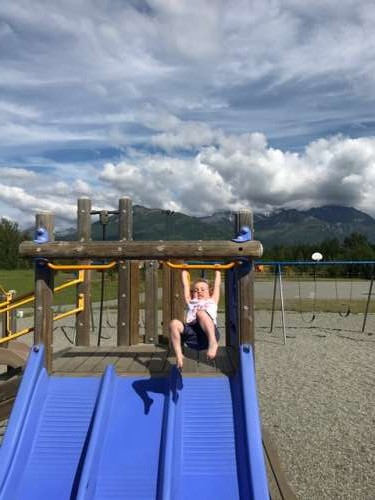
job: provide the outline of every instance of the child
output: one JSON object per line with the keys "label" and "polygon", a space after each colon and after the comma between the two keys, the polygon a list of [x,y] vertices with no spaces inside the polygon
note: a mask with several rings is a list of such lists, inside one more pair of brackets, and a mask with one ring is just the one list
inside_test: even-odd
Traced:
{"label": "child", "polygon": [[221,275],[219,270],[216,270],[212,296],[210,293],[209,283],[204,279],[199,279],[194,282],[190,291],[189,280],[187,271],[182,271],[182,282],[185,302],[188,308],[185,325],[178,318],[171,321],[169,326],[172,343],[175,352],[177,368],[182,369],[183,365],[183,356],[181,346],[181,341],[186,342],[187,345],[194,346],[200,345],[207,349],[207,358],[211,360],[215,359],[218,348],[219,333],[217,327],[217,311],[220,294]]}

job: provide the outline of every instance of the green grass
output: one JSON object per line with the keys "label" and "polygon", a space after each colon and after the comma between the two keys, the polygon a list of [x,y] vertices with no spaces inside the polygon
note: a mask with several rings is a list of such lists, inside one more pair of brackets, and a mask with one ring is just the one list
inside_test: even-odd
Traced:
{"label": "green grass", "polygon": [[[16,297],[28,293],[33,293],[35,288],[34,283],[35,279],[34,270],[0,270],[0,285],[5,291],[16,290]],[[76,287],[72,286],[60,292],[55,293],[54,302],[56,305],[69,304],[75,303],[76,297]],[[105,300],[111,300],[117,298],[117,276],[113,280],[105,276],[104,287],[104,292]],[[101,274],[93,271],[92,280],[92,290],[91,292],[93,301],[99,301],[101,293]],[[55,278],[55,286],[72,280],[76,278],[75,274],[58,272]],[[28,308],[28,305],[23,306]],[[33,306],[31,302],[30,307]]]}
{"label": "green grass", "polygon": [[[34,270],[31,269],[27,270],[0,270],[0,285],[5,291],[16,290],[18,296],[34,291]],[[331,300],[317,300],[314,306],[313,300],[308,300],[288,299],[285,304],[286,310],[294,311],[309,312],[313,311],[345,313],[348,307],[348,302],[336,300],[333,296]],[[117,299],[117,273],[111,275],[105,274],[104,300],[113,300]],[[74,286],[54,295],[54,305],[75,304],[76,298],[76,287]],[[101,287],[101,273],[97,272],[92,272],[92,299],[94,303],[100,301]],[[255,297],[255,308],[258,310],[272,310],[272,294],[270,297],[263,299]],[[366,302],[363,300],[352,300],[350,303],[350,311],[353,313],[363,313],[365,308]],[[75,275],[71,273],[58,272],[55,277],[55,286],[67,281],[74,279]],[[373,299],[370,303],[369,312],[375,313],[375,302]],[[219,306],[220,311],[224,309],[224,294],[222,294]],[[192,280],[199,278],[199,271],[192,273]],[[280,307],[279,300],[276,300],[275,308],[279,311]],[[161,272],[159,275],[159,286],[161,286],[162,280]],[[141,278],[141,291],[144,291],[144,283]],[[208,279],[212,282],[212,274],[208,273]],[[162,308],[162,302],[160,299],[157,307]],[[23,308],[32,307],[32,303],[21,307]],[[112,306],[114,309],[118,306],[114,305]],[[288,277],[288,281],[292,281]]]}

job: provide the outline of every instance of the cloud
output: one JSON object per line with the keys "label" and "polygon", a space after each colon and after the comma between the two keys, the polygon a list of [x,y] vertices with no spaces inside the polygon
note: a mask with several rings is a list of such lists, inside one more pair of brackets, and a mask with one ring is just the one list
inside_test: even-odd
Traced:
{"label": "cloud", "polygon": [[182,210],[196,214],[209,213],[219,209],[234,209],[250,207],[256,210],[268,210],[273,207],[296,208],[327,204],[355,205],[375,215],[375,210],[368,202],[371,192],[375,187],[375,139],[352,139],[339,136],[312,142],[301,155],[270,147],[263,134],[245,134],[237,136],[222,136],[216,145],[201,148],[199,153],[188,158],[179,158],[151,155],[135,158],[131,162],[107,163],[100,178],[119,194],[125,192],[138,203],[145,203],[149,206],[168,208],[170,202]]}
{"label": "cloud", "polygon": [[352,204],[374,215],[371,197],[375,182],[374,164],[375,44],[375,7],[372,1],[343,0],[340,5],[322,0],[234,1],[192,0],[66,1],[50,2],[46,10],[44,0],[21,0],[0,3],[0,92],[0,162],[2,166],[1,213],[26,220],[34,210],[55,210],[63,223],[75,219],[75,197],[90,196],[97,205],[114,207],[118,196],[130,195],[136,203],[198,214],[225,208],[234,209],[250,206],[257,211],[287,206],[301,208],[328,203]]}

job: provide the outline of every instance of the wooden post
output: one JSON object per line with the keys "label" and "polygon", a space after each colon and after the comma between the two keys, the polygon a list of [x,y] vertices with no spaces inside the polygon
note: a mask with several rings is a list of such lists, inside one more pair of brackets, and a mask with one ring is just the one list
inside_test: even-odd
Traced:
{"label": "wooden post", "polygon": [[[239,278],[238,285],[238,296],[237,301],[239,338],[241,344],[250,344],[254,347],[254,266],[252,265],[250,272]],[[253,229],[253,217],[251,211],[240,211],[235,214],[235,230],[237,234],[242,226],[247,226],[251,229],[252,238],[254,238]]]}
{"label": "wooden post", "polygon": [[151,343],[158,344],[158,261],[154,260],[146,261],[145,286],[145,343]]}
{"label": "wooden post", "polygon": [[[87,269],[84,273],[84,281],[77,286],[77,294],[83,294],[84,300],[84,310],[76,314],[76,345],[81,346],[90,346],[90,331],[91,309],[91,271]],[[77,240],[80,242],[86,242],[91,241],[91,218],[90,214],[92,205],[90,199],[86,198],[78,199],[77,210]],[[90,260],[83,260],[81,264],[90,264]]]}
{"label": "wooden post", "polygon": [[[45,363],[47,371],[51,374],[52,368],[53,340],[53,311],[52,307],[53,303],[54,276],[53,271],[48,268],[42,260],[36,260],[35,267],[35,300],[34,319],[35,323],[34,332],[34,344],[44,344],[46,356],[45,357]],[[40,213],[36,215],[36,229],[45,228],[48,232],[50,242],[54,240],[54,218],[52,213]]]}
{"label": "wooden post", "polygon": [[171,280],[172,270],[163,262],[162,271],[162,327],[163,325],[162,332],[163,334],[162,341],[169,342],[169,324],[172,318],[172,303]]}
{"label": "wooden post", "polygon": [[171,306],[172,318],[175,318],[184,321],[184,311],[185,305],[183,293],[183,289],[181,279],[181,271],[172,271],[171,282],[171,302],[172,300]]}
{"label": "wooden post", "polygon": [[[123,261],[120,264],[118,268],[118,303],[117,332],[117,345],[131,345],[131,294],[131,263]],[[133,232],[133,225],[132,202],[130,198],[121,198],[119,201],[119,239],[121,242],[132,240]]]}
{"label": "wooden post", "polygon": [[139,335],[139,304],[140,282],[140,268],[139,270],[140,262],[138,261],[131,261],[127,264],[130,265],[130,278],[131,282],[129,299],[130,307],[130,319],[127,320],[130,322],[130,345],[135,345],[139,343],[140,336]]}
{"label": "wooden post", "polygon": [[[8,321],[7,312],[5,312],[0,315],[1,321],[0,320],[1,330],[1,337],[6,337],[8,334],[8,324],[7,326]],[[6,297],[5,293],[4,295],[0,295],[0,302],[5,301],[7,297]]]}

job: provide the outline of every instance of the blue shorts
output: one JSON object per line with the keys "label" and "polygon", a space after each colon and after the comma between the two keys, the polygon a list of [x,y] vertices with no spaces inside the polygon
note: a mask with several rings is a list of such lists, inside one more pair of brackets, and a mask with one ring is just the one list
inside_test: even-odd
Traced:
{"label": "blue shorts", "polygon": [[[208,349],[208,341],[207,337],[205,333],[198,322],[194,323],[184,324],[184,329],[182,333],[181,338],[182,342],[186,344],[189,348],[200,350]],[[215,324],[215,336],[218,342],[220,338],[219,330]]]}

